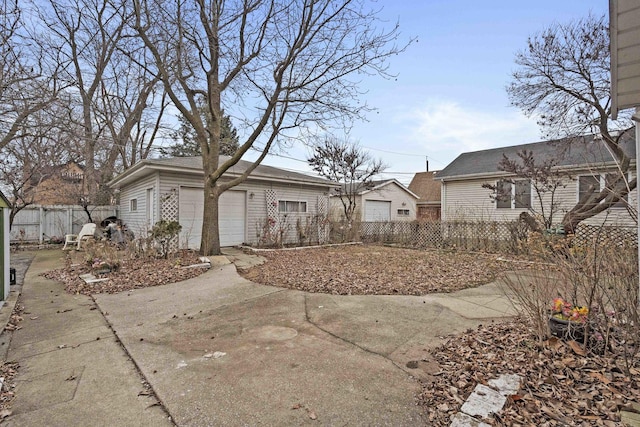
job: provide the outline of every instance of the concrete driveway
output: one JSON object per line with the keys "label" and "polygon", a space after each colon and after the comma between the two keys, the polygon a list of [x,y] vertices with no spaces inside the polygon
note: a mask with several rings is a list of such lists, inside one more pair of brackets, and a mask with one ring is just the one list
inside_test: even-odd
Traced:
{"label": "concrete driveway", "polygon": [[490,285],[453,294],[440,294],[423,297],[405,296],[339,296],[307,293],[255,284],[239,277],[233,264],[225,264],[224,259],[204,275],[184,282],[112,295],[97,295],[94,299],[122,343],[177,425],[376,425],[410,426],[427,424],[415,399],[421,388],[417,379],[424,376],[428,367],[421,360],[427,350],[441,343],[442,336],[463,331],[489,319],[511,316],[513,312],[498,286]]}

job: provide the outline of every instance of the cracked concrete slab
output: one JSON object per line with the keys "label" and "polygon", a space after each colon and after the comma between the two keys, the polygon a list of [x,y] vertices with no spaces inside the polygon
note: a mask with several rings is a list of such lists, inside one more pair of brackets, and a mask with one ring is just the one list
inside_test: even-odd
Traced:
{"label": "cracked concrete slab", "polygon": [[[347,296],[315,294],[255,284],[239,276],[232,265],[222,265],[196,278],[176,284],[137,290],[128,294],[96,295],[96,301],[117,334],[178,425],[236,424],[297,425],[319,422],[324,425],[413,425],[425,423],[422,411],[414,402],[421,385],[414,379],[425,376],[422,358],[446,336],[478,325],[483,319],[464,318],[445,303],[455,298],[455,304],[476,300],[478,305],[496,303],[495,289],[476,290],[461,297],[451,294],[434,297],[390,296]],[[505,316],[492,310],[491,317]]]}
{"label": "cracked concrete slab", "polygon": [[[209,303],[201,310],[200,300],[183,301],[181,315],[147,318],[146,313],[156,313],[175,292],[196,285],[187,283],[145,289],[129,297],[118,295],[101,295],[96,298],[102,310],[109,312],[113,327],[175,420],[178,425],[301,425],[319,422],[324,425],[414,425],[424,423],[422,411],[415,404],[415,397],[421,387],[390,360],[351,343],[346,339],[327,333],[307,319],[305,293],[261,286],[242,279],[231,266],[199,277],[199,295]],[[128,313],[137,312],[138,323],[128,321]],[[203,356],[217,352],[227,353],[217,359]],[[219,283],[234,285],[221,287]]]}
{"label": "cracked concrete slab", "polygon": [[12,414],[3,420],[3,425],[12,426],[53,425],[126,425],[155,426],[172,425],[165,411],[158,406],[155,397],[144,393],[143,379],[90,297],[66,294],[62,285],[38,275],[61,264],[61,251],[39,251],[26,274],[19,301],[24,307],[22,327],[11,334],[7,360],[17,361],[20,367],[14,380],[16,384],[16,398],[12,405]]}

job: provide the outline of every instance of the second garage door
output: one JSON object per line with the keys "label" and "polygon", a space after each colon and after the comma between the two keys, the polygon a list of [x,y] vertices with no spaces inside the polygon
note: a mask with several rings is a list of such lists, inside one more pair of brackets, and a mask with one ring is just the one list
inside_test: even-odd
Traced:
{"label": "second garage door", "polygon": [[365,221],[390,221],[391,215],[391,201],[381,201],[365,200]]}
{"label": "second garage door", "polygon": [[[219,218],[220,240],[221,246],[230,246],[243,243],[245,239],[245,229],[246,193],[242,191],[227,191],[221,195],[219,202]],[[181,246],[187,243],[189,248],[198,250],[200,246],[204,201],[203,188],[180,188],[179,219],[182,229],[180,241]]]}

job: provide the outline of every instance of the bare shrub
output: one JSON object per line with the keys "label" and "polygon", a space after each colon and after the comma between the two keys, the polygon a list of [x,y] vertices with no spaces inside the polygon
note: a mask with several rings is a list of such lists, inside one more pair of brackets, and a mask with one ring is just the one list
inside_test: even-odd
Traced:
{"label": "bare shrub", "polygon": [[544,263],[532,264],[531,268],[505,273],[499,282],[505,289],[506,294],[520,314],[531,321],[540,344],[550,336],[549,323],[549,308],[552,300],[563,292],[558,288],[559,280],[559,273],[553,265]]}
{"label": "bare shrub", "polygon": [[637,251],[634,245],[622,240],[609,238],[606,233],[596,233],[590,241],[582,241],[579,245],[571,239],[558,236],[537,234],[530,236],[527,245],[528,253],[537,260],[529,270],[508,273],[502,279],[507,293],[521,313],[531,321],[541,342],[550,336],[548,320],[551,314],[550,308],[553,298],[560,297],[574,307],[587,307],[589,311],[584,324],[583,344],[587,350],[600,354],[611,352],[622,359],[627,372],[638,362],[640,329],[638,298],[638,270]]}

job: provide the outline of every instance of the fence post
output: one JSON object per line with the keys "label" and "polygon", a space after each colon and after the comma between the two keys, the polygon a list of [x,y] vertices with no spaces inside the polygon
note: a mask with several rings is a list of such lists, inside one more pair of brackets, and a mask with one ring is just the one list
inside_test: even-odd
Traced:
{"label": "fence post", "polygon": [[73,234],[73,207],[68,205],[66,209],[67,213],[67,226],[68,234]]}
{"label": "fence post", "polygon": [[40,244],[44,243],[43,242],[44,228],[44,213],[45,211],[42,205],[39,209],[39,235],[38,239]]}

